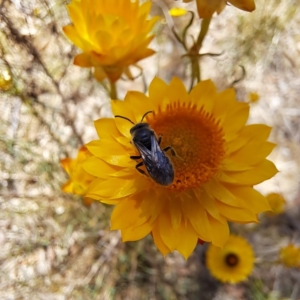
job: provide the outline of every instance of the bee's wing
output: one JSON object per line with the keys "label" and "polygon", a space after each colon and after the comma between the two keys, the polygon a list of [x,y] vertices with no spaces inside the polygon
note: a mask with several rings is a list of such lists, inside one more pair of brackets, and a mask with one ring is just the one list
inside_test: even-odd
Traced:
{"label": "bee's wing", "polygon": [[153,134],[151,137],[151,151],[141,143],[137,142],[135,144],[139,151],[143,160],[145,166],[148,172],[152,179],[162,185],[168,185],[172,183],[174,178],[174,172],[172,164],[169,159],[159,145],[155,135]]}
{"label": "bee's wing", "polygon": [[142,143],[138,142],[140,141],[135,141],[134,143],[140,154],[145,164],[150,164],[155,162],[155,156],[153,156],[153,152],[152,149],[150,150]]}

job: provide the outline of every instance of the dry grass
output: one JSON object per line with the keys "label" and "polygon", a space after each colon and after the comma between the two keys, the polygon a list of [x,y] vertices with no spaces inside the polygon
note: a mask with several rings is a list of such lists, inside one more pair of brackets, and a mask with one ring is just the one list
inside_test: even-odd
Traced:
{"label": "dry grass", "polygon": [[[250,92],[255,91],[261,96],[260,101],[252,107],[251,122],[262,122],[274,127],[271,139],[279,144],[271,157],[281,172],[273,179],[257,187],[264,193],[276,191],[282,193],[288,200],[286,214],[273,218],[263,217],[259,225],[233,226],[233,231],[243,234],[253,243],[257,257],[256,269],[247,282],[236,286],[222,285],[211,277],[203,264],[205,247],[199,246],[187,262],[175,252],[164,259],[154,246],[150,237],[135,243],[121,243],[119,233],[109,231],[109,219],[111,208],[95,202],[91,209],[84,206],[80,199],[60,193],[60,186],[67,178],[59,164],[59,160],[67,156],[74,156],[79,146],[95,137],[92,121],[100,117],[110,115],[109,101],[104,90],[91,76],[90,72],[72,65],[72,59],[77,51],[63,36],[61,27],[69,22],[63,1],[38,0],[4,1],[0,2],[0,77],[12,76],[7,88],[1,92],[0,159],[0,264],[0,299],[215,299],[300,299],[299,271],[286,269],[274,263],[280,246],[290,241],[299,242],[300,219],[299,214],[300,196],[299,192],[300,148],[299,104],[300,84],[300,10],[298,1],[257,0],[257,10],[250,15],[229,7],[217,18],[212,21],[210,32],[205,41],[203,52],[222,53],[217,57],[204,57],[201,63],[203,78],[212,78],[220,89],[231,86],[233,82],[241,76],[241,65],[246,69],[246,77],[234,85],[239,99],[245,100]],[[167,81],[176,74],[188,82],[187,62],[180,59],[183,51],[170,32],[173,25],[180,27],[184,21],[172,20],[166,16],[166,22],[157,27],[158,38],[153,44],[159,53],[143,62],[146,84],[157,74]],[[119,88],[122,97],[128,89],[144,89],[141,77],[135,82],[122,82]],[[164,15],[173,1],[154,1],[153,12]],[[196,20],[190,32],[196,34],[200,23]]]}

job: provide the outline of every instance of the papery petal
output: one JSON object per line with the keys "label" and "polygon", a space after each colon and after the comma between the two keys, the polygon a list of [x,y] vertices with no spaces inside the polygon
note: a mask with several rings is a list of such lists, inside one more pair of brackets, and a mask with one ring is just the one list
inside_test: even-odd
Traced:
{"label": "papery petal", "polygon": [[222,181],[229,182],[237,182],[242,185],[255,185],[274,176],[278,171],[274,164],[270,161],[268,160],[264,160],[264,161],[255,166],[252,167],[252,169],[246,171],[238,172],[228,172],[227,175],[233,180],[231,181],[227,180],[224,178],[222,178]]}
{"label": "papery petal", "polygon": [[234,222],[243,223],[258,222],[257,218],[257,214],[249,210],[247,210],[243,208],[241,208],[230,206],[221,202],[217,201],[217,205],[220,212],[221,211],[223,216],[228,220]]}
{"label": "papery petal", "polygon": [[177,250],[186,258],[190,255],[197,245],[198,237],[196,233],[188,222],[182,221],[181,225],[178,229],[174,229],[171,223],[170,216],[166,213],[162,213],[159,218],[158,223],[160,234],[163,241],[166,246],[172,251]]}
{"label": "papery petal", "polygon": [[223,246],[226,242],[228,240],[229,234],[229,227],[224,218],[222,223],[218,220],[209,215],[208,214],[208,218],[210,225],[210,231],[212,239],[212,244],[213,244],[219,247],[223,247]]}
{"label": "papery petal", "polygon": [[152,233],[153,239],[156,245],[159,250],[164,256],[171,252],[171,249],[167,247],[165,243],[163,241],[161,237],[161,236],[158,224],[153,228]]}

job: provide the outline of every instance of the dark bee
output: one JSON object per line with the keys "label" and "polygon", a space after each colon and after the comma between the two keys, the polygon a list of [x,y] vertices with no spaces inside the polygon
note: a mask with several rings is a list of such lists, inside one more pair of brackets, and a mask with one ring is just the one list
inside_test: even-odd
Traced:
{"label": "dark bee", "polygon": [[125,119],[135,125],[130,129],[130,133],[132,137],[132,142],[139,152],[141,156],[130,156],[130,158],[136,160],[141,159],[143,160],[136,165],[136,169],[142,174],[147,175],[145,171],[140,168],[143,164],[147,170],[149,176],[157,183],[161,185],[167,186],[173,183],[174,177],[174,169],[172,164],[169,158],[165,153],[169,149],[174,157],[176,154],[173,148],[169,146],[163,149],[160,148],[160,145],[162,138],[161,136],[157,137],[155,133],[151,128],[148,123],[143,122],[143,120],[148,113],[152,113],[152,111],[149,111],[144,114],[140,123],[135,124],[129,119],[125,117],[117,115],[114,117],[116,117]]}

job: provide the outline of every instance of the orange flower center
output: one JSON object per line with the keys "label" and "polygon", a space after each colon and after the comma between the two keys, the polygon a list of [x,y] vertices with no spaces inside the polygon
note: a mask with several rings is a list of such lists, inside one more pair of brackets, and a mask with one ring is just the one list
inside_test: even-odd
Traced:
{"label": "orange flower center", "polygon": [[203,107],[199,108],[195,105],[176,102],[168,105],[164,111],[160,107],[157,112],[148,115],[148,122],[158,136],[162,136],[161,148],[172,146],[176,153],[176,157],[172,157],[172,155],[168,154],[172,161],[175,172],[175,178],[172,184],[166,188],[178,191],[182,191],[200,186],[209,181],[216,173],[225,153],[224,139],[222,129],[219,124],[212,114],[206,112]]}

